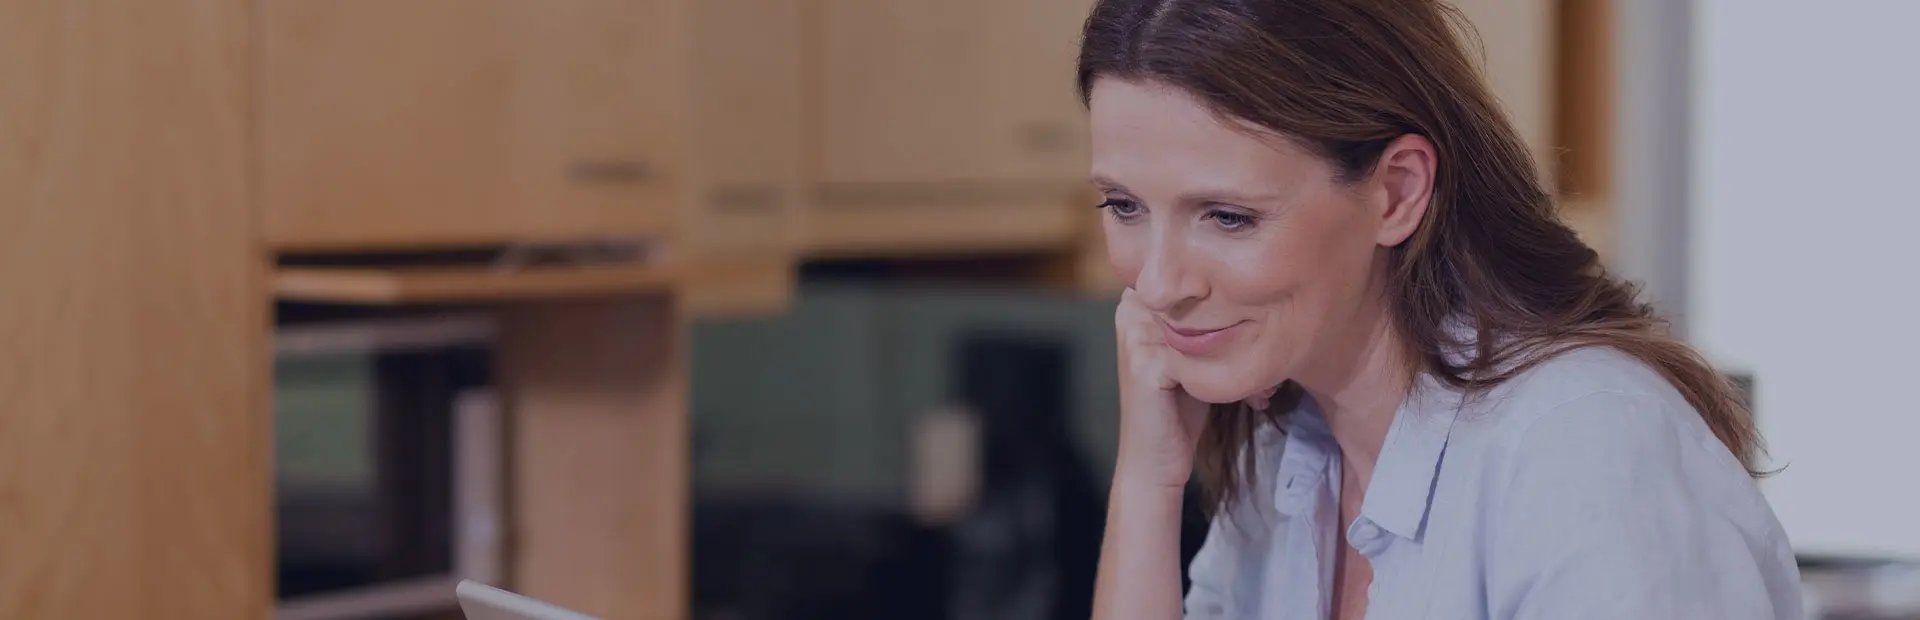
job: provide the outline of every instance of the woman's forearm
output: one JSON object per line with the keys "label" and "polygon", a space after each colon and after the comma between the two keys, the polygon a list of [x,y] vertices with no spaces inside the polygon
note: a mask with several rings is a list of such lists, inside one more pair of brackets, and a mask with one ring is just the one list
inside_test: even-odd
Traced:
{"label": "woman's forearm", "polygon": [[1095,620],[1176,620],[1182,617],[1180,574],[1180,525],[1183,489],[1156,484],[1128,484],[1117,475],[1112,488],[1098,572],[1093,615]]}

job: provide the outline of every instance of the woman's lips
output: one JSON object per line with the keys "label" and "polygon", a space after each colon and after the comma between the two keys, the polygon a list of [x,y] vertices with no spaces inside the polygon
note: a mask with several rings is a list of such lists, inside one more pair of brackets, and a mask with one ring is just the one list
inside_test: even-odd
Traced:
{"label": "woman's lips", "polygon": [[1239,331],[1237,328],[1245,324],[1244,320],[1221,328],[1205,328],[1201,329],[1176,327],[1161,321],[1165,340],[1168,346],[1181,354],[1192,357],[1205,356],[1218,351],[1233,339]]}

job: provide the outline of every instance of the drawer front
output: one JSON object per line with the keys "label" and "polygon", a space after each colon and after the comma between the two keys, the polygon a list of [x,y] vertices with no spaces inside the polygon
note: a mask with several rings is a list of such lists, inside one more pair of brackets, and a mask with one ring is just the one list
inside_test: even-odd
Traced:
{"label": "drawer front", "polygon": [[678,0],[267,0],[260,5],[261,192],[267,241],[282,250],[500,243],[613,235],[657,235],[672,229],[683,182],[683,50]]}

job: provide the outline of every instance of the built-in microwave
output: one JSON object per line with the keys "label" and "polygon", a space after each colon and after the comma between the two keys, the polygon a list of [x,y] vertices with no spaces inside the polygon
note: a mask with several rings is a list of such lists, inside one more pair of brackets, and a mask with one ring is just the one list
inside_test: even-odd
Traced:
{"label": "built-in microwave", "polygon": [[276,617],[285,620],[334,620],[432,615],[455,608],[454,585],[462,577],[497,583],[502,553],[503,419],[492,385],[491,361],[495,329],[489,317],[460,315],[314,321],[276,329],[273,397],[277,582]]}

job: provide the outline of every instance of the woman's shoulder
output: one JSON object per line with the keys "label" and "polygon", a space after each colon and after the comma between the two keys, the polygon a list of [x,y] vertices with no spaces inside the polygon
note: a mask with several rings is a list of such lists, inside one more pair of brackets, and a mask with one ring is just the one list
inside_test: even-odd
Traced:
{"label": "woman's shoulder", "polygon": [[1571,515],[1597,509],[1589,517],[1604,517],[1604,507],[1651,501],[1693,505],[1692,510],[1717,513],[1745,523],[1751,531],[1777,528],[1746,468],[1716,436],[1673,384],[1645,363],[1615,348],[1587,348],[1560,353],[1476,401],[1463,404],[1452,438],[1464,446],[1477,446],[1482,492],[1517,510],[1543,509],[1566,503]]}
{"label": "woman's shoulder", "polygon": [[[1660,432],[1678,440],[1697,441],[1714,437],[1693,407],[1669,380],[1635,357],[1612,347],[1585,347],[1557,353],[1488,392],[1461,404],[1460,430],[1488,434],[1487,440],[1513,447],[1553,449],[1552,441],[1564,439],[1555,429],[1573,427],[1596,433],[1590,440],[1629,439],[1639,434]],[[1629,452],[1662,446],[1668,442],[1637,441],[1611,447]]]}
{"label": "woman's shoulder", "polygon": [[1617,348],[1600,346],[1587,346],[1555,353],[1493,390],[1489,395],[1493,406],[1511,409],[1553,409],[1586,401],[1628,397],[1660,402],[1681,407],[1689,407],[1674,385],[1643,361]]}
{"label": "woman's shoulder", "polygon": [[1797,576],[1790,543],[1749,472],[1704,424],[1682,395],[1654,369],[1612,348],[1566,352],[1515,379],[1480,405],[1465,407],[1455,424],[1444,471],[1451,466],[1454,500],[1447,511],[1456,526],[1492,533],[1485,541],[1490,598],[1509,601],[1546,601],[1553,612],[1609,608],[1623,617],[1680,617],[1697,611],[1773,605],[1782,610],[1796,609]]}

